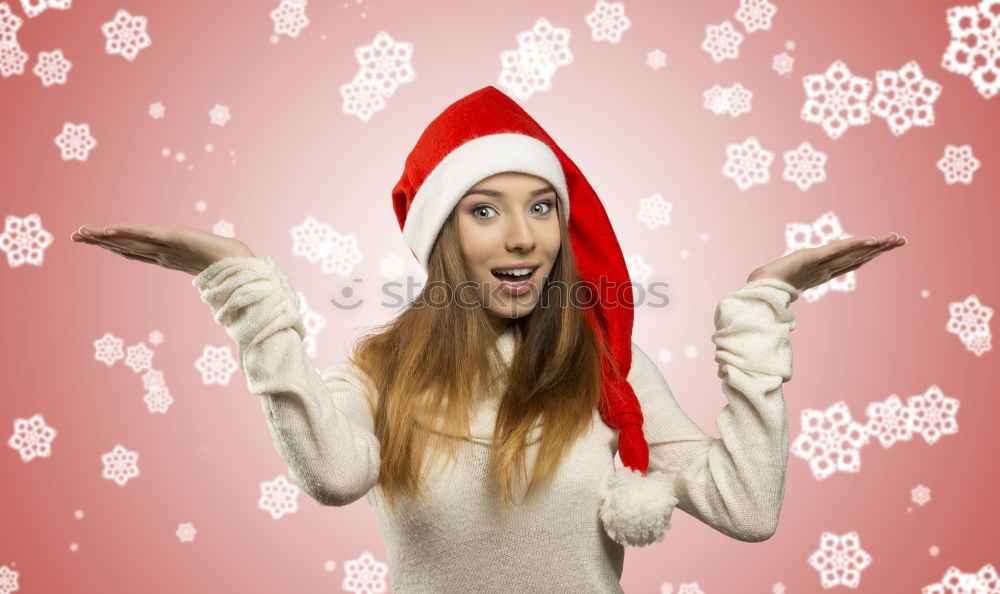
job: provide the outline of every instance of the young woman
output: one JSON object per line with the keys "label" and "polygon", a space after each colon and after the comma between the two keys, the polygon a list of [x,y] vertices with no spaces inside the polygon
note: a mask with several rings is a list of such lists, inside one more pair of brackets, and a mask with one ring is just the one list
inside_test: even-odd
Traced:
{"label": "young woman", "polygon": [[[717,417],[721,439],[706,434],[680,409],[655,363],[631,339],[633,304],[627,270],[617,239],[598,197],[574,163],[521,107],[491,85],[456,101],[431,122],[406,160],[405,171],[393,190],[393,208],[407,244],[427,273],[427,285],[397,317],[360,340],[350,358],[319,372],[305,352],[297,296],[282,268],[269,257],[257,258],[243,242],[190,229],[124,224],[82,227],[72,238],[110,249],[128,258],[187,272],[216,319],[238,344],[241,370],[252,393],[260,395],[272,435],[294,481],[322,505],[345,506],[364,496],[376,509],[385,540],[394,592],[620,592],[625,545],[644,546],[662,539],[675,506],[733,538],[750,542],[768,539],[776,529],[785,487],[788,427],[781,385],[792,377],[789,333],[796,325],[788,307],[802,291],[850,271],[906,241],[893,232],[882,237],[854,237],[791,253],[752,272],[743,287],[724,296],[716,310],[713,340],[727,404]],[[625,468],[615,470],[616,452]]]}

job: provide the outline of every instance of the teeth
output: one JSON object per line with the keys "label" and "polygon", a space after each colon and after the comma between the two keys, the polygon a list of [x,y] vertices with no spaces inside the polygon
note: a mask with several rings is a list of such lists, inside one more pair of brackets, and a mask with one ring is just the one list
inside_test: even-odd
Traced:
{"label": "teeth", "polygon": [[533,268],[523,268],[519,269],[495,269],[491,272],[497,273],[510,274],[520,276],[524,276],[528,275],[532,272]]}

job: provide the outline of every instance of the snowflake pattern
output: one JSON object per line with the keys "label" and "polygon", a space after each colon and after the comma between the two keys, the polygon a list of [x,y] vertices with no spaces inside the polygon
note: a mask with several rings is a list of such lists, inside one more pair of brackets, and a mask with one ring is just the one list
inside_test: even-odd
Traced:
{"label": "snowflake pattern", "polygon": [[345,591],[360,594],[372,594],[389,592],[386,580],[388,567],[386,563],[376,561],[372,554],[366,550],[358,559],[345,561],[343,567],[346,574],[341,586]]}
{"label": "snowflake pattern", "polygon": [[631,281],[639,285],[644,286],[649,282],[653,270],[651,266],[645,262],[641,254],[636,253],[629,256],[626,260],[628,275]]}
{"label": "snowflake pattern", "polygon": [[609,3],[604,0],[597,0],[597,4],[592,12],[586,15],[585,22],[591,28],[592,40],[597,41],[607,40],[616,44],[620,41],[622,33],[631,27],[631,21],[624,15],[624,2]]}
{"label": "snowflake pattern", "polygon": [[101,458],[103,465],[102,478],[115,481],[119,486],[123,486],[132,478],[139,476],[139,469],[137,464],[139,456],[137,452],[127,450],[121,444],[117,444],[112,451],[102,454]]}
{"label": "snowflake pattern", "polygon": [[206,345],[203,350],[202,356],[195,361],[195,368],[201,372],[202,383],[206,385],[215,383],[223,385],[228,385],[232,374],[238,369],[242,372],[242,358],[238,365],[233,359],[229,345],[218,347]]}
{"label": "snowflake pattern", "polygon": [[86,161],[90,150],[94,148],[97,144],[96,139],[90,134],[89,124],[85,123],[78,125],[68,122],[66,122],[61,133],[54,140],[55,144],[60,148],[62,160],[69,160],[76,159],[82,161]]}
{"label": "snowflake pattern", "polygon": [[961,183],[972,184],[973,172],[980,168],[981,162],[973,155],[972,146],[967,144],[960,146],[946,145],[944,156],[937,161],[937,168],[945,174],[945,180],[947,184]]}
{"label": "snowflake pattern", "polygon": [[212,124],[222,127],[231,119],[229,108],[226,106],[215,104],[209,112],[210,120]]}
{"label": "snowflake pattern", "polygon": [[297,38],[301,30],[310,24],[310,22],[305,12],[307,4],[307,0],[281,0],[279,6],[270,12],[270,17],[274,23],[274,33],[277,35],[286,35],[295,38]]}
{"label": "snowflake pattern", "polygon": [[659,70],[665,67],[667,55],[660,49],[655,49],[647,54],[646,65],[655,70]]}
{"label": "snowflake pattern", "polygon": [[860,584],[861,572],[871,564],[873,557],[861,548],[859,536],[855,531],[841,535],[825,532],[821,536],[820,549],[812,554],[808,560],[810,565],[820,573],[821,582],[824,589],[832,588],[841,585],[856,589]]}
{"label": "snowflake pattern", "polygon": [[321,267],[324,273],[329,274],[335,272],[345,277],[350,275],[355,265],[361,262],[363,258],[361,253],[357,248],[357,237],[353,235],[342,235],[334,231],[330,225],[320,223],[313,217],[309,216],[302,225],[292,229],[293,245],[292,254],[302,256],[312,263],[322,260]]}
{"label": "snowflake pattern", "polygon": [[779,74],[784,76],[790,74],[793,70],[794,58],[786,52],[781,52],[783,53],[773,56],[772,65],[772,69],[776,71]]}
{"label": "snowflake pattern", "polygon": [[960,75],[969,76],[977,91],[986,99],[990,99],[1000,91],[1000,2],[996,0],[982,0],[976,5],[950,7],[947,12],[947,22],[952,38],[942,57],[941,67],[946,70]]}
{"label": "snowflake pattern", "polygon": [[551,79],[558,67],[572,63],[573,57],[569,48],[570,32],[568,28],[554,28],[549,21],[540,17],[529,31],[523,31],[517,34],[518,49],[502,51],[500,55],[502,70],[497,84],[511,96],[524,101],[537,91],[551,90]]}
{"label": "snowflake pattern", "polygon": [[827,158],[827,154],[816,150],[807,142],[803,142],[797,149],[784,152],[785,168],[783,174],[783,180],[795,182],[802,192],[806,190],[813,184],[825,181],[826,177],[824,168]]}
{"label": "snowflake pattern", "polygon": [[132,369],[136,374],[146,370],[151,369],[153,352],[147,348],[145,344],[141,342],[126,349],[127,354],[125,360],[125,365]]}
{"label": "snowflake pattern", "polygon": [[20,589],[18,581],[19,576],[19,572],[11,569],[6,565],[2,565],[0,568],[0,594],[8,594]]}
{"label": "snowflake pattern", "polygon": [[658,192],[649,197],[640,199],[640,210],[638,216],[638,220],[642,222],[650,229],[668,225],[670,221],[670,213],[672,208],[672,204],[664,200]]}
{"label": "snowflake pattern", "polygon": [[970,295],[962,302],[949,302],[949,319],[946,325],[946,330],[950,333],[957,334],[962,342],[968,350],[979,356],[986,352],[991,350],[991,331],[988,324],[994,312],[993,308],[981,304],[976,295]]}
{"label": "snowflake pattern", "polygon": [[[844,231],[836,215],[832,212],[826,212],[811,223],[788,223],[785,230],[787,248],[783,255],[787,255],[798,249],[823,246],[828,243],[849,237]],[[800,296],[811,303],[819,299],[829,291],[848,292],[854,290],[856,285],[856,271],[849,271],[820,285],[812,287],[800,292]]]}
{"label": "snowflake pattern", "polygon": [[169,406],[173,403],[173,399],[166,385],[149,388],[143,399],[147,407],[147,411],[151,413],[160,413],[165,414],[168,410]]}
{"label": "snowflake pattern", "polygon": [[872,80],[852,75],[843,61],[837,60],[822,74],[814,74],[803,77],[803,84],[807,97],[800,116],[806,121],[821,124],[830,138],[835,139],[839,138],[849,126],[857,126],[869,123],[870,119],[867,100],[872,88]]}
{"label": "snowflake pattern", "polygon": [[17,32],[23,23],[23,19],[12,13],[9,6],[6,2],[0,2],[0,41],[5,42],[17,42]]}
{"label": "snowflake pattern", "polygon": [[934,124],[933,103],[938,99],[942,89],[941,85],[924,77],[917,62],[911,60],[898,71],[880,70],[876,75],[877,90],[869,106],[871,113],[886,119],[893,134],[898,136],[904,133],[914,125],[928,127]]}
{"label": "snowflake pattern", "polygon": [[772,23],[771,18],[777,13],[777,7],[767,0],[740,0],[740,7],[735,14],[735,18],[741,22],[748,33],[752,33],[758,30],[770,30]]}
{"label": "snowflake pattern", "polygon": [[30,56],[21,49],[16,39],[12,41],[0,41],[0,73],[4,78],[17,74],[23,74],[25,64]]}
{"label": "snowflake pattern", "polygon": [[846,404],[842,401],[832,405],[825,410],[804,409],[801,414],[802,433],[795,439],[790,448],[791,453],[808,461],[814,477],[818,480],[826,479],[837,471],[855,473],[861,471],[860,448],[867,443],[869,438],[864,426],[853,420]]}
{"label": "snowflake pattern", "polygon": [[911,490],[911,501],[921,506],[923,506],[931,500],[930,489],[922,484],[919,484]]}
{"label": "snowflake pattern", "polygon": [[133,61],[140,50],[151,45],[151,37],[146,33],[147,19],[143,16],[132,16],[127,10],[119,9],[113,20],[102,24],[101,29],[106,39],[106,53],[111,54],[121,54],[127,61]]}
{"label": "snowflake pattern", "polygon": [[57,434],[56,430],[45,423],[42,414],[37,413],[28,419],[14,418],[14,431],[7,441],[8,445],[19,452],[22,462],[28,462],[37,457],[47,458],[51,456],[51,444]]}
{"label": "snowflake pattern", "polygon": [[953,566],[949,567],[941,581],[937,583],[923,587],[920,594],[997,594],[1000,590],[1000,577],[992,564],[986,564],[977,573],[965,573]]}
{"label": "snowflake pattern", "polygon": [[150,104],[148,112],[150,116],[154,119],[159,119],[165,117],[165,106],[159,102],[154,103]]}
{"label": "snowflake pattern", "polygon": [[95,352],[94,356],[95,360],[105,363],[109,367],[113,366],[117,361],[124,358],[123,347],[125,341],[106,332],[104,336],[93,342]]}
{"label": "snowflake pattern", "polygon": [[192,523],[186,522],[179,525],[175,533],[175,534],[180,542],[193,542],[197,532]]}
{"label": "snowflake pattern", "polygon": [[56,49],[51,52],[39,52],[37,62],[33,69],[33,73],[41,79],[43,85],[47,87],[53,84],[66,84],[66,76],[73,64],[63,56],[61,49]]}
{"label": "snowflake pattern", "polygon": [[410,62],[413,52],[412,44],[395,41],[387,32],[379,31],[372,44],[355,48],[355,56],[361,67],[350,83],[341,86],[339,90],[344,100],[342,107],[343,114],[354,115],[367,122],[374,113],[385,108],[385,98],[393,95],[400,84],[414,81],[416,77],[415,72]]}
{"label": "snowflake pattern", "polygon": [[774,157],[773,153],[762,148],[755,137],[750,137],[741,144],[730,144],[726,146],[727,160],[723,167],[722,171],[725,176],[735,180],[740,190],[745,191],[754,184],[766,184],[769,180],[769,167]]}
{"label": "snowflake pattern", "polygon": [[27,263],[36,266],[41,266],[43,262],[45,249],[54,242],[54,236],[43,228],[40,216],[36,212],[22,218],[12,215],[6,215],[4,231],[0,236],[0,250],[6,252],[9,267],[15,268]]}
{"label": "snowflake pattern", "polygon": [[706,38],[702,41],[701,48],[712,56],[713,62],[718,63],[726,59],[736,59],[739,55],[739,47],[743,40],[743,35],[735,30],[731,22],[727,20],[719,25],[707,25],[706,30]]}
{"label": "snowflake pattern", "polygon": [[293,513],[298,510],[297,499],[301,491],[298,486],[289,481],[285,476],[279,475],[272,481],[264,481],[259,484],[261,495],[257,504],[258,508],[268,512],[276,521],[288,513]]}
{"label": "snowflake pattern", "polygon": [[735,118],[744,113],[750,112],[753,93],[736,82],[732,87],[724,88],[717,84],[704,92],[704,107],[711,110],[717,115],[727,113]]}
{"label": "snowflake pattern", "polygon": [[70,8],[72,0],[21,0],[22,7],[26,15],[30,18],[34,18],[48,8],[66,10]]}

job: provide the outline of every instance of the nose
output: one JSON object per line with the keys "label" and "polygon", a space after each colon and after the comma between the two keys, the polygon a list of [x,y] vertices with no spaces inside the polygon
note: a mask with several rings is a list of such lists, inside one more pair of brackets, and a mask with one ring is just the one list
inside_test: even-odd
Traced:
{"label": "nose", "polygon": [[529,220],[524,216],[512,216],[507,230],[506,246],[509,251],[529,251],[535,248],[536,242]]}

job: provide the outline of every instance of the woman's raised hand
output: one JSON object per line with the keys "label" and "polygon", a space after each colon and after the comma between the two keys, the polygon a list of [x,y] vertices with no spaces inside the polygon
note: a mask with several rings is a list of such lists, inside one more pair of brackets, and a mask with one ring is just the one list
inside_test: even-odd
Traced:
{"label": "woman's raised hand", "polygon": [[[747,282],[764,278],[776,278],[792,285],[800,291],[823,284],[836,277],[858,268],[875,258],[897,247],[907,244],[906,238],[896,233],[890,233],[882,237],[866,236],[852,237],[832,242],[816,248],[807,248],[795,251],[775,261],[757,269],[748,277]],[[871,239],[874,243],[868,244]]]}
{"label": "woman's raised hand", "polygon": [[99,246],[129,259],[157,265],[168,269],[177,270],[196,276],[214,262],[232,256],[255,257],[251,250],[241,241],[187,227],[159,227],[127,223],[104,226],[83,225],[70,236],[73,241]]}

